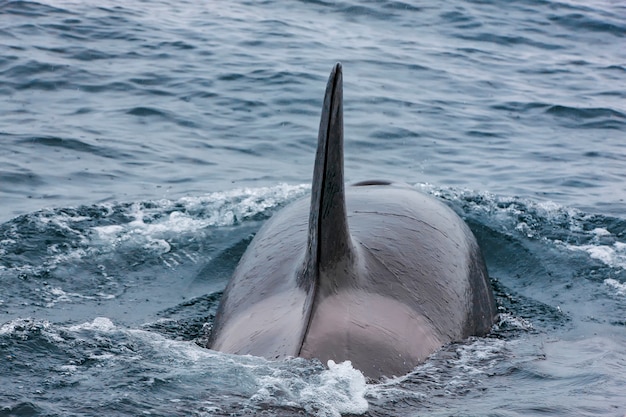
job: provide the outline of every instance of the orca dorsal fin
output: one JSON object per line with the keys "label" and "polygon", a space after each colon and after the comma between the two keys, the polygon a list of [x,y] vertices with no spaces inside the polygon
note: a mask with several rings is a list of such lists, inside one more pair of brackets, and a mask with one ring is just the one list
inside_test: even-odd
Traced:
{"label": "orca dorsal fin", "polygon": [[337,63],[330,74],[325,93],[322,110],[318,138],[318,143],[313,175],[307,246],[303,268],[299,275],[299,282],[306,292],[306,299],[303,312],[307,324],[301,333],[300,354],[317,305],[324,298],[334,292],[352,278],[349,263],[354,261],[354,251],[348,226],[345,196],[343,148],[343,80],[341,63]]}
{"label": "orca dorsal fin", "polygon": [[[343,80],[341,63],[337,63],[330,74],[325,93],[322,110],[318,138],[318,143],[313,176],[307,250],[305,262],[305,275],[306,285],[316,293],[319,284],[320,271],[331,270],[343,259],[348,259],[352,252],[352,244],[348,226],[345,197],[343,147]],[[341,284],[335,282],[320,285],[334,287]]]}

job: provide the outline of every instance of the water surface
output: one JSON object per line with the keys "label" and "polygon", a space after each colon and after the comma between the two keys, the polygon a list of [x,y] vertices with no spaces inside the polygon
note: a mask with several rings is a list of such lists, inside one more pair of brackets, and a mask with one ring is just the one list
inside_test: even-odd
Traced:
{"label": "water surface", "polygon": [[[156,2],[0,1],[0,245],[0,415],[251,415],[452,415],[625,415],[626,335],[626,211],[624,179],[626,124],[626,6],[617,1],[452,1],[448,2],[334,1],[257,2]],[[374,384],[346,363],[331,365],[298,359],[276,363],[257,358],[225,355],[200,348],[230,274],[254,233],[278,208],[308,194],[323,91],[330,68],[339,60],[344,67],[346,177],[350,182],[374,178],[403,181],[442,199],[467,220],[483,247],[502,317],[489,336],[447,346],[410,374]]]}

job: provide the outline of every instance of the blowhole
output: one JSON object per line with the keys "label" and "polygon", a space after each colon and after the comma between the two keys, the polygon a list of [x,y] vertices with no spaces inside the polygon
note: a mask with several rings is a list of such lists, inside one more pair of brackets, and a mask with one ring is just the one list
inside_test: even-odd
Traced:
{"label": "blowhole", "polygon": [[353,186],[365,186],[384,185],[391,185],[392,183],[391,181],[385,180],[364,180],[366,181],[361,181],[353,184]]}

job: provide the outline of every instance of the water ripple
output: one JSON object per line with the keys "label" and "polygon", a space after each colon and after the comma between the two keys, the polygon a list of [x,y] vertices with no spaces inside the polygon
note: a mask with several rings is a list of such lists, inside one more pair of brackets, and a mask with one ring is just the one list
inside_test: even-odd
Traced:
{"label": "water ripple", "polygon": [[[466,218],[483,245],[503,315],[492,337],[450,345],[404,380],[368,385],[369,415],[459,414],[546,413],[623,415],[623,355],[619,355],[624,325],[625,150],[626,112],[624,101],[626,10],[620,1],[544,0],[462,0],[409,2],[405,0],[197,1],[56,0],[0,1],[0,256],[0,313],[4,318],[44,315],[62,343],[25,330],[3,338],[0,355],[11,369],[0,377],[9,389],[0,412],[92,415],[101,402],[116,414],[277,414],[324,414],[313,405],[303,410],[292,396],[301,378],[284,378],[294,364],[216,367],[235,360],[160,340],[144,345],[156,332],[169,337],[194,337],[209,318],[220,289],[254,232],[276,207],[306,192],[307,186],[276,185],[310,183],[323,92],[329,68],[338,60],[344,63],[346,179],[353,181],[375,178],[434,184],[435,193]],[[130,321],[150,316],[154,331],[139,334],[120,324],[75,331],[57,324],[69,320],[103,325],[96,312]],[[171,360],[170,354],[182,350],[207,360]],[[590,333],[602,338],[583,346],[558,340],[587,340]],[[511,391],[525,404],[511,406]]]}
{"label": "water ripple", "polygon": [[122,159],[130,156],[117,149],[101,145],[97,146],[90,144],[78,139],[49,136],[40,136],[38,137],[22,137],[15,142],[26,145],[35,146],[41,146],[53,148],[63,149],[91,154],[106,158],[115,159]]}
{"label": "water ripple", "polygon": [[626,37],[626,24],[618,21],[613,22],[607,19],[608,16],[603,16],[603,21],[582,13],[573,13],[571,14],[556,16],[552,16],[549,18],[551,21],[570,29],[579,30],[585,30],[609,34],[621,38]]}
{"label": "water ripple", "polygon": [[46,16],[50,14],[70,14],[67,10],[36,2],[26,1],[4,1],[0,3],[0,15],[4,14],[11,15],[31,17],[39,17]]}

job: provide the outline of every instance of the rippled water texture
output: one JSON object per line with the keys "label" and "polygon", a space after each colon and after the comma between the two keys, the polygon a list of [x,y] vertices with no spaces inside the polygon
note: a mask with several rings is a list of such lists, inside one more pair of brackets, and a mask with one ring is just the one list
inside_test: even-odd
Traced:
{"label": "rippled water texture", "polygon": [[624,99],[626,10],[621,2],[559,2],[553,1],[408,3],[384,1],[326,3],[322,2],[252,2],[100,3],[62,1],[47,3],[3,1],[2,7],[0,74],[0,132],[3,145],[0,168],[4,218],[43,207],[215,191],[238,185],[272,185],[279,181],[308,183],[324,82],[332,63],[342,60],[345,70],[347,177],[352,180],[375,177],[441,184],[556,201],[569,205],[615,213],[623,212],[625,106]]}
{"label": "rippled water texture", "polygon": [[[313,415],[430,416],[626,415],[626,214],[626,147],[626,7],[622,1],[387,1],[107,1],[0,1],[0,352],[0,415],[251,415]],[[330,68],[339,60],[344,66],[346,179],[387,179],[403,181],[442,199],[466,219],[483,247],[502,317],[490,336],[449,345],[409,375],[379,383],[368,382],[347,363],[331,365],[297,359],[275,363],[252,357],[231,357],[202,348],[225,283],[254,233],[278,208],[308,193],[323,91]]]}

